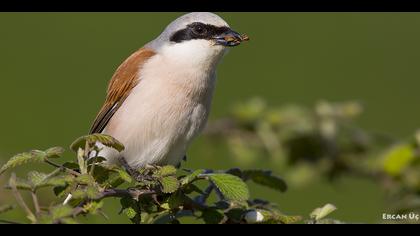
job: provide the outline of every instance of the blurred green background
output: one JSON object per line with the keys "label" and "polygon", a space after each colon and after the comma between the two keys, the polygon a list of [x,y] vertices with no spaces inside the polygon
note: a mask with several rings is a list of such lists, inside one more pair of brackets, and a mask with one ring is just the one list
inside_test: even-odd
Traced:
{"label": "blurred green background", "polygon": [[[219,13],[236,31],[249,34],[251,41],[230,51],[218,69],[218,82],[211,116],[212,120],[226,115],[232,104],[255,96],[263,97],[272,105],[294,104],[311,105],[322,98],[331,101],[357,100],[363,104],[366,111],[357,122],[361,127],[403,138],[411,134],[419,126],[420,112],[418,108],[420,81],[420,14],[416,13]],[[87,133],[91,123],[103,101],[108,81],[119,64],[130,54],[158,35],[166,25],[183,13],[0,13],[0,72],[2,110],[0,118],[0,165],[16,153],[33,149],[44,149],[56,145],[66,147],[76,138]],[[328,202],[335,204],[339,210],[334,213],[334,218],[354,222],[378,222],[387,206],[380,188],[372,182],[351,178],[344,178],[332,185],[321,181],[303,189],[290,186],[288,192],[281,194],[255,186],[251,189],[254,196],[267,198],[278,203],[282,210],[289,214],[308,215],[311,210]],[[198,138],[189,151],[189,160],[183,167],[225,169],[236,165],[224,148],[209,148],[205,138]],[[125,216],[117,216],[117,204],[109,204],[107,211],[112,223],[128,222]],[[11,201],[9,193],[0,189],[0,204]],[[258,167],[276,170],[276,167],[262,161]],[[18,218],[23,216],[15,210],[10,216]],[[107,222],[99,217],[88,222]],[[5,176],[1,176],[0,184],[4,185]],[[47,203],[50,197],[46,196],[42,201]],[[69,151],[66,158],[73,157]]]}

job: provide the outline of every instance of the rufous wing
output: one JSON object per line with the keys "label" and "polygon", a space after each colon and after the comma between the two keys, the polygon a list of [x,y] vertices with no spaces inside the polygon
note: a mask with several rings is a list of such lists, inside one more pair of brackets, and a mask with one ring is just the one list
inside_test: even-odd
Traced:
{"label": "rufous wing", "polygon": [[115,113],[123,103],[130,93],[133,88],[139,83],[139,75],[141,71],[142,65],[150,58],[156,54],[153,50],[149,49],[141,48],[125,60],[117,69],[110,81],[107,92],[107,96],[104,104],[96,117],[92,126],[90,130],[90,134],[97,133],[101,133],[107,125],[110,120]]}

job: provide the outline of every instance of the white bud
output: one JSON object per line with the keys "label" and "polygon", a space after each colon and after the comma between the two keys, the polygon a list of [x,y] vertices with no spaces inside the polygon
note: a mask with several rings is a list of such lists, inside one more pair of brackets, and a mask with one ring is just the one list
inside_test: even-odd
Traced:
{"label": "white bud", "polygon": [[263,221],[264,219],[264,218],[263,214],[258,211],[254,210],[252,211],[248,211],[250,212],[246,213],[245,217],[244,217],[247,223],[258,223]]}

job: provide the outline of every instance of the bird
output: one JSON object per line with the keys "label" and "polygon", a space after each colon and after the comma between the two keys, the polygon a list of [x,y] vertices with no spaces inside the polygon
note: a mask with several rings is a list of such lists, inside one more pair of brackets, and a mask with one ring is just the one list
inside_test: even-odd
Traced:
{"label": "bird", "polygon": [[94,121],[90,130],[89,134],[104,134],[112,136],[123,144],[125,148],[122,152],[101,145],[98,155],[105,158],[108,163],[119,164],[119,159],[123,158],[126,164],[131,168],[136,169],[149,165],[169,165],[178,166],[186,155],[187,150],[191,143],[201,132],[205,126],[209,116],[216,80],[216,70],[222,59],[231,47],[237,46],[250,38],[246,35],[237,33],[218,15],[208,12],[193,12],[181,16],[169,24],[159,36],[142,47],[129,56],[116,70],[109,83],[105,101]]}

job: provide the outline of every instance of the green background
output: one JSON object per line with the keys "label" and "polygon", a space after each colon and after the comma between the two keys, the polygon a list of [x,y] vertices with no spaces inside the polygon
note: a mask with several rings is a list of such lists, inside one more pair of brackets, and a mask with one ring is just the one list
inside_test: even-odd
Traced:
{"label": "green background", "polygon": [[[356,100],[361,102],[367,110],[357,123],[364,128],[403,138],[413,133],[418,126],[420,115],[418,107],[420,82],[420,14],[416,13],[219,13],[237,31],[248,34],[252,41],[231,50],[219,67],[217,88],[214,100],[211,120],[226,115],[232,103],[256,96],[264,97],[272,105],[294,104],[311,105],[321,99],[336,101]],[[67,147],[76,137],[86,134],[104,98],[107,83],[117,66],[130,54],[158,35],[166,25],[183,13],[0,13],[0,98],[1,104],[0,127],[0,164],[16,153],[32,149],[43,149],[58,145]],[[343,179],[334,184],[316,183],[303,189],[295,189],[292,185],[287,193],[281,194],[255,186],[251,187],[253,196],[265,197],[276,202],[286,213],[306,215],[313,209],[328,202],[335,204],[339,209],[332,217],[345,221],[368,222],[378,222],[387,205],[381,191],[374,183],[358,179]],[[229,168],[235,165],[223,148],[209,149],[205,138],[199,138],[189,150],[189,160],[184,167],[199,168]],[[124,216],[117,216],[114,203],[107,210],[111,218],[110,223],[127,222]],[[11,200],[7,192],[0,190],[0,205]],[[276,167],[262,161],[258,167],[274,169]],[[99,216],[88,222],[105,222]],[[12,213],[12,217],[22,217],[17,213]],[[0,177],[0,184],[4,184],[4,177]],[[48,196],[41,202],[48,202]],[[68,151],[66,158],[72,157]]]}

